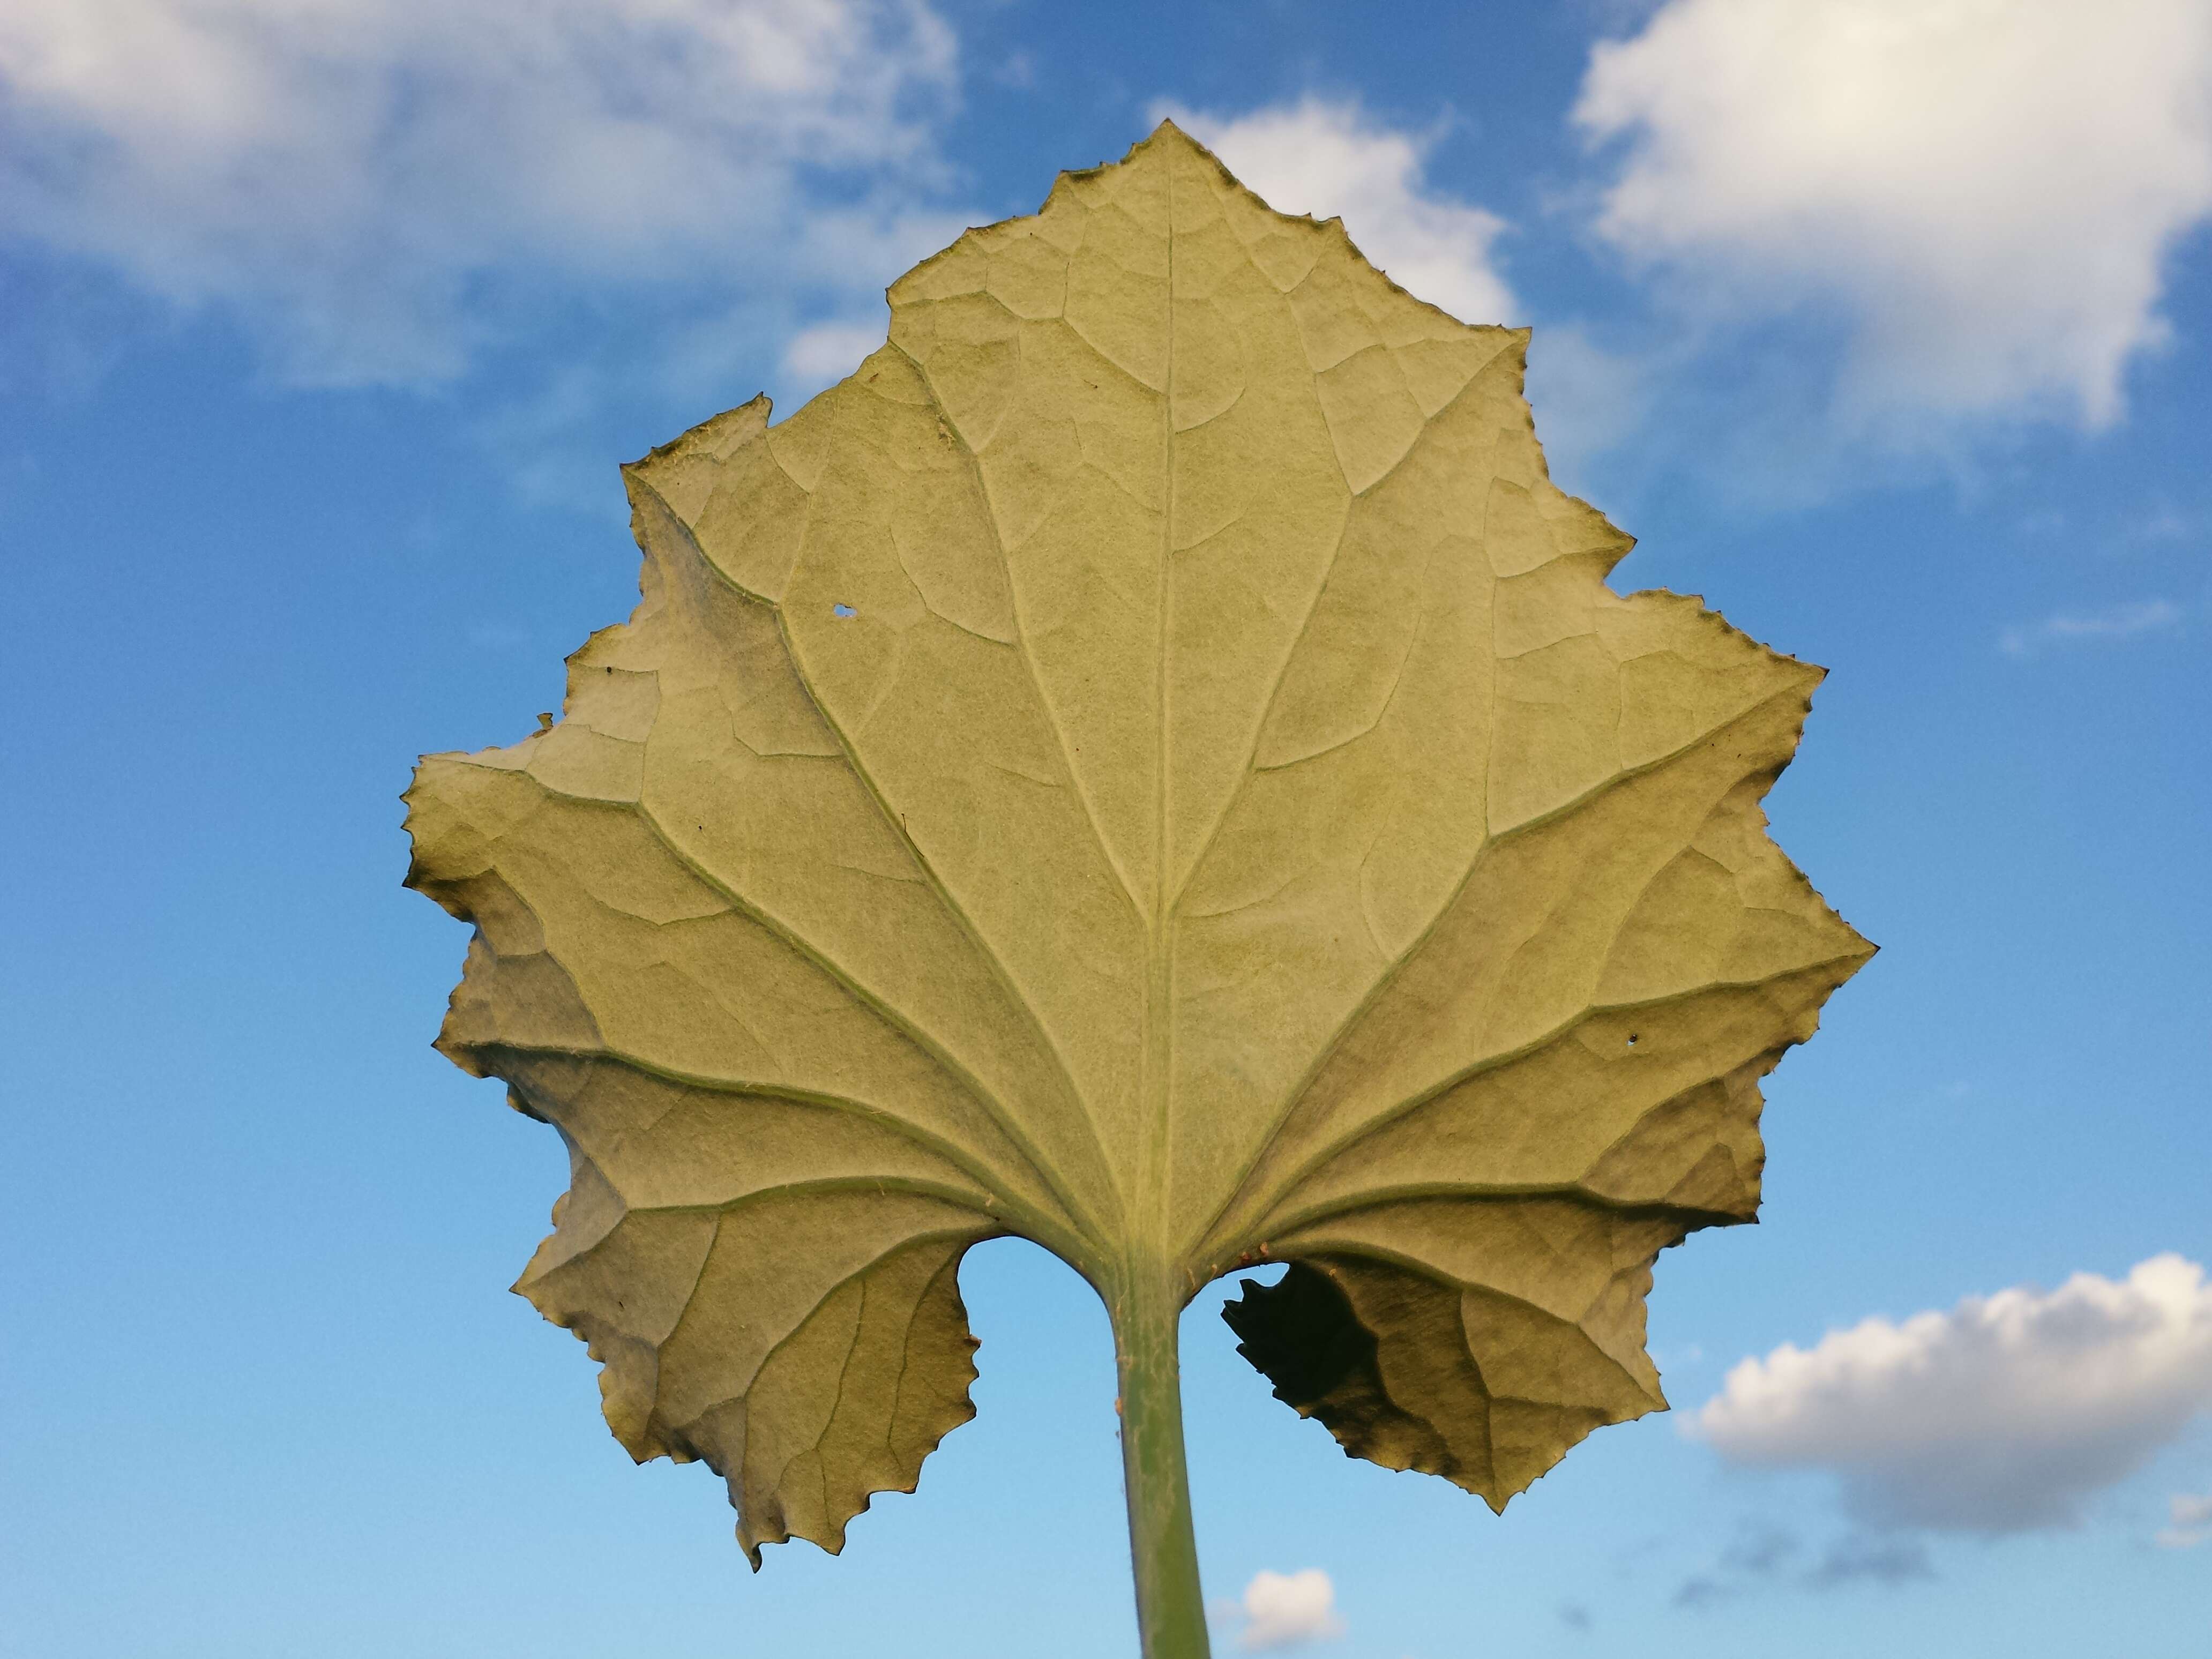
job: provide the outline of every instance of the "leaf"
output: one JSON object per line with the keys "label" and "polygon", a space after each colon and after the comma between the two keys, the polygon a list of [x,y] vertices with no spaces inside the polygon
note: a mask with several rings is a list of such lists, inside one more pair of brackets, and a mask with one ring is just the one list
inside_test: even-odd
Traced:
{"label": "leaf", "polygon": [[601,1359],[607,1419],[634,1455],[704,1459],[727,1479],[745,1549],[797,1534],[835,1550],[872,1491],[911,1490],[926,1453],[970,1413],[971,1347],[954,1275],[969,1244],[1012,1233],[1054,1249],[1099,1287],[1121,1334],[1150,1319],[1172,1365],[1173,1311],[1212,1277],[1263,1259],[1291,1267],[1227,1310],[1248,1357],[1357,1455],[1442,1474],[1501,1506],[1590,1430],[1664,1405],[1642,1340],[1656,1255],[1699,1226],[1752,1219],[1758,1206],[1759,1081],[1869,951],[1767,840],[1759,801],[1792,753],[1819,671],[1759,647],[1691,599],[1605,586],[1630,541],[1548,481],[1521,389],[1526,331],[1462,325],[1395,288],[1328,223],[1275,215],[1167,125],[1118,165],[1062,177],[1039,215],[971,232],[894,285],[890,343],[779,427],[763,398],[709,422],[627,471],[645,567],[640,610],[572,656],[563,720],[509,749],[426,758],[410,793],[415,884],[477,930],[440,1047],[566,1137],[574,1181],[520,1289]]}

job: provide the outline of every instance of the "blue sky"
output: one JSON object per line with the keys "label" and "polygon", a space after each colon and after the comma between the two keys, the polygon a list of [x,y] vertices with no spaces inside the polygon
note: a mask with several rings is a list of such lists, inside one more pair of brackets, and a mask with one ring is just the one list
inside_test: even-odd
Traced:
{"label": "blue sky", "polygon": [[1641,539],[1614,584],[1697,592],[1754,636],[1831,668],[1797,763],[1769,799],[1778,840],[1881,951],[1769,1083],[1766,1218],[1662,1259],[1650,1328],[1675,1413],[1599,1432],[1499,1517],[1444,1482],[1358,1464],[1271,1398],[1202,1296],[1184,1328],[1194,1492],[1219,1649],[1271,1642],[1348,1659],[1553,1654],[2203,1653],[2212,1592],[2212,12],[2191,0],[1582,0],[1552,7],[810,0],[14,0],[0,20],[0,592],[5,592],[5,1161],[0,1652],[15,1656],[1128,1653],[1133,1645],[1105,1319],[1075,1276],[1028,1245],[992,1243],[966,1264],[981,1413],[928,1460],[917,1495],[879,1498],[835,1560],[799,1543],[747,1572],[716,1480],[699,1468],[634,1467],[605,1431],[581,1348],[507,1292],[566,1176],[557,1139],[430,1052],[464,930],[406,891],[398,797],[417,753],[514,741],[558,702],[562,654],[635,600],[617,464],[765,387],[789,410],[881,339],[884,283],[964,227],[1036,207],[1058,169],[1110,160],[1171,112],[1280,208],[1343,215],[1353,240],[1413,290],[1476,320],[1533,324],[1531,393],[1556,475]]}

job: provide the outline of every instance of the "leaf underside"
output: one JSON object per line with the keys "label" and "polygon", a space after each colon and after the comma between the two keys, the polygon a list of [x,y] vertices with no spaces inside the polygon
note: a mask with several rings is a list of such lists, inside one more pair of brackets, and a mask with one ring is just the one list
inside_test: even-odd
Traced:
{"label": "leaf underside", "polygon": [[509,749],[426,757],[409,794],[416,885],[477,929],[440,1047],[566,1138],[574,1181],[518,1289],[591,1345],[612,1428],[635,1455],[704,1459],[727,1480],[746,1550],[794,1535],[834,1548],[873,1491],[911,1490],[927,1452],[971,1413],[972,1347],[955,1279],[969,1244],[1012,1233],[1059,1252],[1116,1305],[1133,1273],[1164,1269],[1188,1290],[1261,1258],[1292,1267],[1227,1310],[1248,1358],[1356,1455],[1441,1474],[1501,1506],[1590,1430],[1664,1405],[1642,1342],[1652,1261],[1692,1229],[1755,1215],[1761,1079],[1870,951],[1768,841],[1759,801],[1794,750],[1818,671],[1753,643],[1692,599],[1604,585],[1629,540],[1548,481],[1521,389],[1525,332],[1462,325],[1392,286],[1328,223],[1277,216],[1170,125],[1116,165],[1061,179],[1039,215],[969,233],[892,287],[890,343],[777,427],[763,398],[713,420],[626,471],[645,567],[640,609],[572,656],[563,720]]}

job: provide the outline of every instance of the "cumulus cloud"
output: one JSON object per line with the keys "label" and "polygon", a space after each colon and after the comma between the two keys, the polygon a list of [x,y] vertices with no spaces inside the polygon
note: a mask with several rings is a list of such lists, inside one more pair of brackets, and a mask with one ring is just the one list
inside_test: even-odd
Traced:
{"label": "cumulus cloud", "polygon": [[185,307],[223,307],[263,335],[288,378],[330,384],[415,384],[457,375],[482,340],[484,291],[539,297],[578,285],[694,283],[730,296],[779,286],[879,287],[939,227],[912,222],[884,184],[929,176],[933,120],[952,95],[955,40],[925,0],[9,0],[0,27],[0,234],[99,263],[143,291]]}
{"label": "cumulus cloud", "polygon": [[2057,613],[2034,623],[2008,626],[1999,635],[1999,646],[2008,654],[2026,659],[2053,647],[2117,641],[2146,634],[2169,632],[2181,626],[2183,613],[2179,607],[2166,599],[2122,604],[2094,613]]}
{"label": "cumulus cloud", "polygon": [[1635,36],[1595,47],[1572,117],[1592,142],[1620,145],[1619,169],[1601,195],[1597,230],[1638,261],[1670,266],[1738,316],[1814,309],[1840,319],[1850,341],[1837,410],[1862,430],[1899,422],[2069,408],[2093,428],[2119,416],[2125,365],[2168,332],[2158,311],[2163,263],[2178,240],[2212,215],[2212,7],[2184,0],[1668,0]]}
{"label": "cumulus cloud", "polygon": [[1413,295],[1472,324],[1522,321],[1521,307],[1493,263],[1492,245],[1507,227],[1497,216],[1432,188],[1423,173],[1428,142],[1371,120],[1356,104],[1309,97],[1293,104],[1265,107],[1233,118],[1161,104],[1154,115],[1170,117],[1214,151],[1243,182],[1281,212],[1342,217],[1348,234],[1368,258]]}
{"label": "cumulus cloud", "polygon": [[1894,1323],[1879,1317],[1827,1336],[1808,1351],[1790,1345],[1738,1364],[1693,1420],[1692,1431],[1740,1465],[1826,1468],[1840,1477],[1847,1511],[1868,1526],[1948,1528],[1996,1534],[2072,1522],[2086,1497],[2127,1475],[2212,1405],[2212,1290],[2201,1267],[2172,1254],[2142,1261],[2120,1281],[2081,1273],[2051,1292],[2018,1287]]}
{"label": "cumulus cloud", "polygon": [[2157,1544],[2167,1548],[2189,1548],[2212,1538],[2212,1492],[2200,1495],[2175,1494],[2169,1502],[2170,1526],[2155,1535]]}
{"label": "cumulus cloud", "polygon": [[1334,1612],[1333,1582],[1323,1570],[1310,1567],[1288,1575],[1264,1570],[1256,1573],[1243,1593],[1240,1609],[1247,1620],[1239,1644],[1249,1652],[1288,1648],[1344,1634],[1346,1626]]}

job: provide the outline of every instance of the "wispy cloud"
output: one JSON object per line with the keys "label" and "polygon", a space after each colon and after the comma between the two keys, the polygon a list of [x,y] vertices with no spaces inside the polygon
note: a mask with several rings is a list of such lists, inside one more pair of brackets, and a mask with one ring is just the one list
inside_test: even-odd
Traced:
{"label": "wispy cloud", "polygon": [[1895,1585],[1936,1577],[1926,1545],[1915,1539],[1849,1534],[1833,1542],[1805,1576],[1806,1584],[1814,1589],[1831,1589],[1863,1582]]}
{"label": "wispy cloud", "polygon": [[2203,520],[2179,510],[2171,504],[2160,504],[2144,514],[2130,526],[2129,538],[2137,542],[2157,544],[2202,539],[2206,527]]}
{"label": "wispy cloud", "polygon": [[726,305],[761,293],[864,295],[930,246],[909,221],[914,190],[939,177],[934,132],[954,94],[954,34],[925,0],[356,0],[343,5],[283,0],[13,0],[0,25],[0,234],[106,268],[158,300],[222,311],[261,342],[281,376],[306,383],[421,385],[454,378],[526,313],[577,294],[688,287]]}
{"label": "wispy cloud", "polygon": [[2008,655],[2027,659],[2050,648],[2083,644],[2116,641],[2144,635],[2170,632],[2181,627],[2185,615],[2181,608],[2169,600],[2155,599],[2118,605],[2100,611],[2053,614],[2033,623],[2011,625],[2001,631],[1999,647]]}
{"label": "wispy cloud", "polygon": [[1685,1579],[1678,1587],[1672,1599],[1672,1605],[1686,1609],[1704,1609],[1727,1599],[1731,1591],[1720,1579],[1711,1574],[1698,1574]]}
{"label": "wispy cloud", "polygon": [[1745,1466],[1826,1468],[1839,1476],[1847,1511],[1867,1527],[1949,1528],[1996,1535],[2074,1522],[2086,1498],[2122,1479],[2212,1406],[2212,1287],[2200,1266],[2170,1254],[2143,1261],[2120,1281],[2081,1273],[2051,1292],[2018,1287],[1895,1322],[1879,1317],[1829,1334],[1808,1351],[1789,1345],[1740,1363],[1688,1426],[1726,1459]]}
{"label": "wispy cloud", "polygon": [[1287,1574],[1264,1570],[1256,1573],[1244,1591],[1239,1609],[1247,1621],[1238,1641],[1246,1651],[1272,1650],[1293,1647],[1342,1635],[1346,1628],[1334,1610],[1333,1582],[1322,1569],[1310,1568]]}
{"label": "wispy cloud", "polygon": [[2178,1549],[2192,1547],[2212,1538],[2212,1492],[2199,1495],[2175,1494],[2169,1501],[2170,1526],[2157,1534],[2155,1541],[2163,1547]]}
{"label": "wispy cloud", "polygon": [[1754,1587],[1769,1583],[1779,1578],[1802,1552],[1802,1542],[1793,1531],[1771,1522],[1747,1523],[1708,1568],[1686,1578],[1678,1587],[1673,1598],[1674,1605],[1687,1608],[1704,1608],[1733,1598]]}
{"label": "wispy cloud", "polygon": [[1853,1531],[1835,1539],[1808,1562],[1800,1537],[1790,1529],[1770,1522],[1751,1523],[1709,1566],[1681,1581],[1672,1599],[1674,1606],[1701,1610],[1755,1591],[1781,1589],[1827,1591],[1862,1583],[1896,1586],[1936,1576],[1926,1546],[1916,1539]]}

